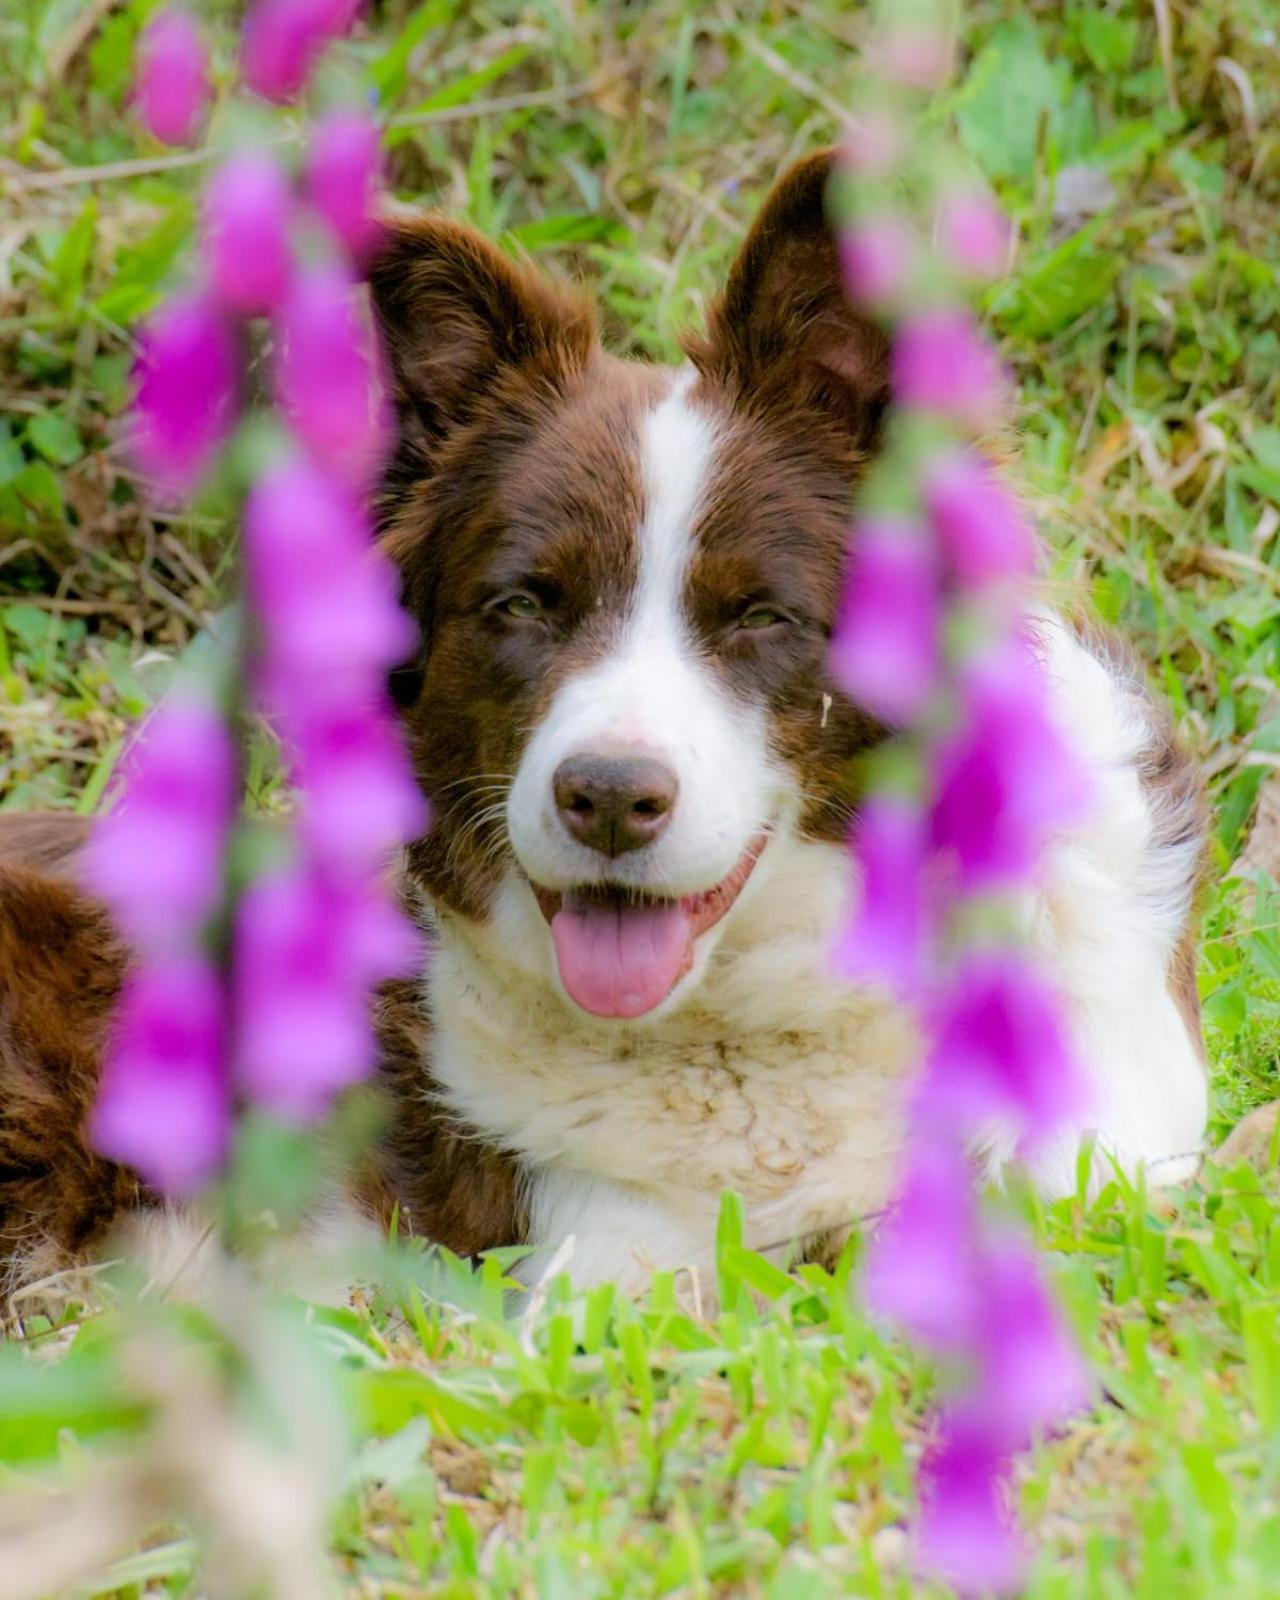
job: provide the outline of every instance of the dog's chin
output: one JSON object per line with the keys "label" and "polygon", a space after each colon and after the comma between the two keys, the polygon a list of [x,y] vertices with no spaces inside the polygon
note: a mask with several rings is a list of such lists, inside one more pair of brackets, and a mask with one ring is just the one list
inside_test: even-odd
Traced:
{"label": "dog's chin", "polygon": [[702,943],[730,912],[754,870],[769,836],[761,833],[747,847],[728,874],[704,890],[677,897],[666,897],[627,885],[604,883],[555,890],[530,881],[538,906],[550,928],[560,982],[571,1003],[595,1017],[631,1021],[663,1014],[699,962]]}

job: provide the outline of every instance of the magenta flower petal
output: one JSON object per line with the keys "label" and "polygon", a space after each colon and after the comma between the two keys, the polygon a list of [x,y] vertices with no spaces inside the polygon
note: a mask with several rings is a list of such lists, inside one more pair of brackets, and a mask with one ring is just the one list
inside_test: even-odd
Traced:
{"label": "magenta flower petal", "polygon": [[234,420],[238,381],[238,353],[232,333],[211,300],[200,294],[171,299],[143,329],[135,375],[136,392],[131,443],[142,467],[167,492],[188,493],[211,462]]}
{"label": "magenta flower petal", "polygon": [[98,823],[82,861],[85,885],[107,902],[126,937],[140,948],[157,951],[191,943],[217,906],[223,888],[223,852],[235,802],[233,756],[229,732],[215,708],[195,698],[176,695],[163,703],[144,725],[123,766],[124,792],[116,809]]}
{"label": "magenta flower petal", "polygon": [[1036,1256],[1025,1241],[1010,1231],[985,1244],[978,1275],[981,1312],[979,1337],[980,1361],[990,1406],[988,1425],[1000,1429],[1009,1450],[1022,1449],[1043,1429],[1058,1424],[1090,1405],[1093,1387],[1086,1367],[1045,1284]]}
{"label": "magenta flower petal", "polygon": [[919,1115],[943,1129],[1004,1122],[1014,1124],[1034,1144],[1084,1117],[1089,1109],[1088,1083],[1071,1050],[1060,1003],[1026,958],[1008,949],[977,950],[964,957],[935,1009],[933,1049],[918,1101]]}
{"label": "magenta flower petal", "polygon": [[916,1532],[916,1555],[921,1567],[951,1584],[963,1596],[1011,1593],[1018,1588],[1028,1556],[1007,1503],[1010,1460],[979,1415],[976,1405],[945,1417],[941,1437],[923,1463],[922,1505]]}
{"label": "magenta flower petal", "polygon": [[277,399],[298,436],[318,462],[363,489],[382,460],[389,439],[387,407],[371,325],[362,310],[359,287],[342,269],[324,266],[298,277],[280,313],[276,365]]}
{"label": "magenta flower petal", "polygon": [[135,1168],[145,1181],[165,1194],[186,1197],[215,1175],[225,1160],[229,1143],[231,1116],[225,1068],[221,993],[215,973],[203,956],[187,955],[146,963],[126,980],[105,1058],[101,1087],[90,1125],[93,1142],[103,1154]]}
{"label": "magenta flower petal", "polygon": [[293,1120],[312,1120],[324,1114],[335,1092],[368,1075],[376,1054],[368,994],[370,978],[368,953],[353,948],[352,931],[367,926],[368,901],[379,892],[372,886],[341,891],[301,864],[255,880],[241,901],[237,923],[235,988],[239,1027],[237,1065],[239,1085],[253,1100]]}
{"label": "magenta flower petal", "polygon": [[337,701],[290,731],[297,778],[303,793],[301,826],[303,835],[321,860],[356,867],[375,866],[385,861],[398,846],[419,835],[427,824],[427,810],[388,706],[356,702],[345,704]]}
{"label": "magenta flower petal", "polygon": [[914,525],[885,518],[861,523],[854,532],[850,568],[832,648],[832,669],[838,681],[857,702],[888,723],[912,721],[937,685],[939,669],[940,600],[932,548],[925,534]]}
{"label": "magenta flower petal", "polygon": [[859,901],[834,951],[836,971],[859,981],[883,983],[906,997],[918,993],[923,980],[928,919],[926,889],[929,837],[927,820],[916,803],[888,794],[872,794],[863,802],[853,828],[852,844],[859,880]]}
{"label": "magenta flower petal", "polygon": [[906,150],[907,134],[900,121],[886,108],[873,108],[859,114],[841,149],[841,163],[859,179],[883,179],[901,160]]}
{"label": "magenta flower petal", "polygon": [[397,602],[397,575],[375,548],[367,513],[347,486],[308,461],[297,459],[268,471],[251,490],[243,519],[249,590],[259,615],[269,620],[265,643],[265,673],[271,697],[282,674],[296,683],[318,682],[329,693],[337,687],[335,679],[353,672],[359,683],[404,659],[416,643],[416,630]]}
{"label": "magenta flower petal", "polygon": [[268,155],[247,152],[230,157],[213,178],[206,192],[203,218],[205,255],[214,294],[228,310],[248,315],[267,313],[278,305],[288,288],[292,266],[288,229],[291,198],[287,177],[277,162]]}
{"label": "magenta flower petal", "polygon": [[973,590],[1007,579],[1030,576],[1036,560],[1035,538],[1028,521],[985,463],[971,451],[958,451],[941,459],[925,477],[925,500],[947,567],[961,586]]}
{"label": "magenta flower petal", "polygon": [[990,197],[977,190],[955,192],[944,199],[939,210],[940,245],[948,258],[973,277],[979,279],[993,279],[1004,269],[1008,260],[1012,231],[1009,221]]}
{"label": "magenta flower petal", "polygon": [[285,102],[297,97],[329,42],[349,29],[361,7],[362,0],[255,0],[244,24],[242,68],[245,81],[253,91],[272,101]]}
{"label": "magenta flower petal", "polygon": [[936,412],[974,427],[990,422],[1002,397],[1004,382],[999,362],[968,313],[948,307],[915,313],[901,322],[892,350],[892,385],[897,402],[910,407]]}
{"label": "magenta flower petal", "polygon": [[876,308],[900,296],[909,282],[915,251],[915,239],[909,224],[900,216],[887,213],[855,224],[840,239],[840,254],[844,280],[854,298]]}
{"label": "magenta flower petal", "polygon": [[138,43],[139,61],[135,98],[144,125],[155,138],[169,145],[190,143],[209,100],[208,59],[194,19],[183,10],[165,10],[158,13],[146,27]]}
{"label": "magenta flower petal", "polygon": [[933,841],[937,850],[954,858],[966,886],[978,888],[1014,883],[1032,872],[1041,849],[1054,833],[1079,821],[1089,808],[1090,788],[1087,775],[1048,713],[1044,673],[1028,644],[1017,640],[990,652],[967,669],[962,685],[965,701],[962,725],[938,746],[934,759]]}
{"label": "magenta flower petal", "polygon": [[897,23],[889,27],[883,38],[874,45],[873,52],[878,69],[888,78],[905,86],[922,90],[935,89],[945,82],[952,69],[953,43],[951,31],[943,25],[935,27]]}
{"label": "magenta flower petal", "polygon": [[976,1217],[971,1173],[960,1142],[950,1137],[929,1137],[909,1149],[907,1171],[899,1196],[869,1245],[864,1288],[868,1305],[878,1314],[897,1323],[943,1354],[966,1354],[972,1350],[978,1312],[975,1277]]}
{"label": "magenta flower petal", "polygon": [[311,139],[307,173],[308,198],[357,263],[363,262],[377,243],[381,230],[375,214],[381,171],[380,133],[375,121],[362,113],[344,110],[331,113],[316,127]]}

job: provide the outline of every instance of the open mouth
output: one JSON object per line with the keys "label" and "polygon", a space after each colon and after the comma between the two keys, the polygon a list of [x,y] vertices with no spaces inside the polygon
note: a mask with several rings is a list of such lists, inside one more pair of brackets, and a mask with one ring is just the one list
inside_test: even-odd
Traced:
{"label": "open mouth", "polygon": [[723,918],[739,896],[768,840],[763,833],[752,842],[726,877],[706,891],[678,898],[652,898],[625,886],[593,886],[555,891],[532,885],[541,910],[550,925],[561,979],[570,998],[586,1012],[605,1018],[636,1018],[661,1006],[693,964],[695,941]]}

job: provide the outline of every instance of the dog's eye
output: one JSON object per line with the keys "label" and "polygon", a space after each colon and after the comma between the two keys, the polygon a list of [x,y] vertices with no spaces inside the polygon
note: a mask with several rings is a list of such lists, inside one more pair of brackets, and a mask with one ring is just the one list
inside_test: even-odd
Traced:
{"label": "dog's eye", "polygon": [[737,620],[737,627],[742,630],[755,632],[769,629],[784,623],[788,620],[782,612],[771,606],[761,603],[753,603],[742,611]]}
{"label": "dog's eye", "polygon": [[494,609],[507,616],[521,620],[541,620],[544,615],[544,608],[536,598],[526,592],[516,592],[503,597],[495,603]]}

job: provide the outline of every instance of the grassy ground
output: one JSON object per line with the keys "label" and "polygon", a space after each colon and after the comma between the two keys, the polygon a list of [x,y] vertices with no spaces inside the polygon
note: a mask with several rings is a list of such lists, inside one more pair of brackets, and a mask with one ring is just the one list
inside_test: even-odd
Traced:
{"label": "grassy ground", "polygon": [[[1280,345],[1274,227],[1280,195],[1280,23],[1271,0],[975,1],[966,8],[967,77],[944,114],[1021,225],[1017,269],[989,294],[989,317],[1020,382],[1027,479],[1053,539],[1062,584],[1085,587],[1147,654],[1208,774],[1219,820],[1201,971],[1219,1131],[1280,1089],[1280,897],[1254,870],[1280,853]],[[504,1317],[495,1275],[464,1289],[465,1316],[408,1297],[320,1320],[327,1362],[355,1417],[349,1485],[332,1529],[336,1568],[351,1593],[554,1596],[918,1594],[904,1572],[902,1523],[931,1388],[930,1372],[862,1321],[841,1274],[783,1278],[737,1248],[728,1227],[721,1255],[721,1314],[709,1323],[664,1281],[643,1310],[557,1290],[524,1328]],[[139,4],[20,0],[0,20],[0,560],[0,805],[94,808],[126,729],[216,607],[232,536],[217,519],[161,518],[138,505],[127,463],[112,444],[125,394],[131,327],[181,267],[197,174],[140,143],[121,110]],[[786,158],[831,138],[856,69],[863,10],[831,1],[389,3],[353,49],[394,118],[392,168],[399,193],[441,203],[597,284],[618,346],[662,358],[714,287],[761,192]],[[1244,1168],[1164,1206],[1118,1190],[1037,1216],[1108,1400],[1026,1462],[1019,1488],[1035,1542],[1034,1596],[1270,1596],[1280,1569],[1280,1183]],[[56,1366],[32,1360],[70,1335],[33,1318],[26,1349],[0,1348],[0,1482],[28,1485],[120,1449],[146,1424],[119,1410],[120,1336],[110,1318],[91,1318]],[[199,1592],[186,1536],[156,1520],[147,1553],[92,1592]],[[91,181],[81,169],[142,158],[144,168]]]}

